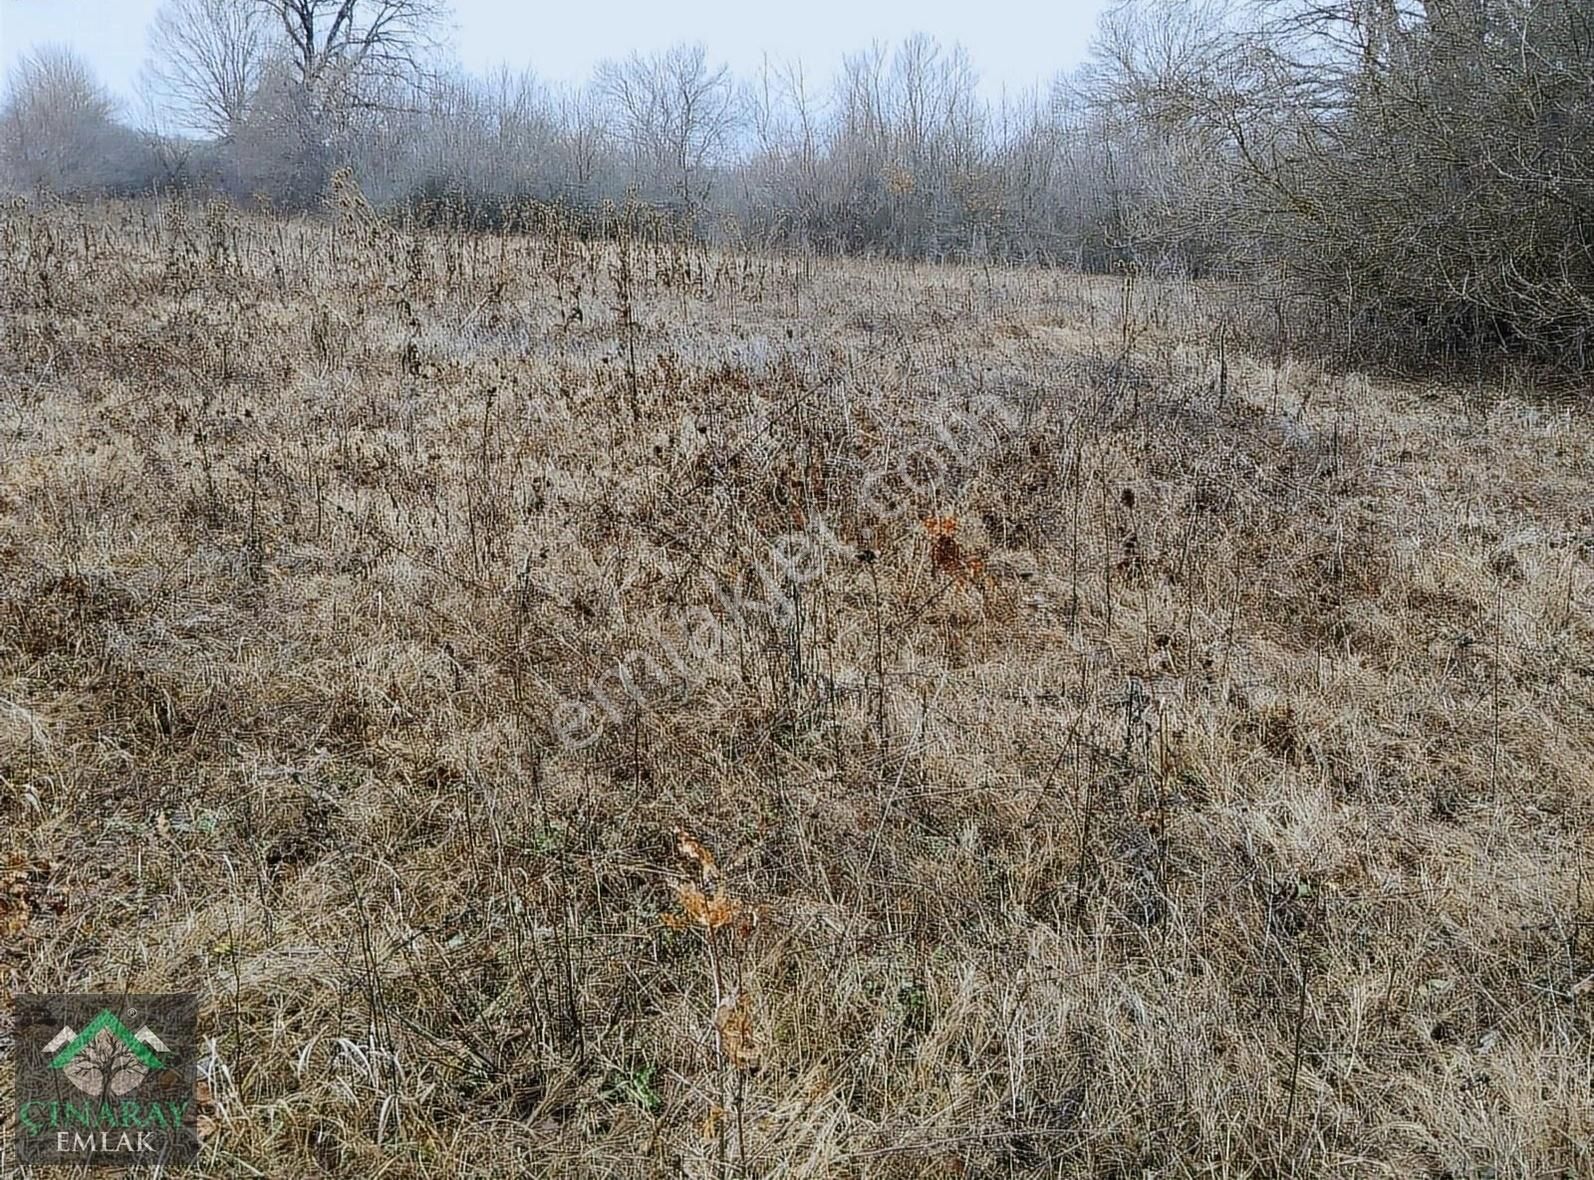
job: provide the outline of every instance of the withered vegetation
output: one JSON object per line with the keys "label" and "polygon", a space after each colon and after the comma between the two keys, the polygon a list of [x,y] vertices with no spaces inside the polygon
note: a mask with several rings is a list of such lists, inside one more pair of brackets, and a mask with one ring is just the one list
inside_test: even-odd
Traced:
{"label": "withered vegetation", "polygon": [[[1507,376],[1452,389],[1329,372],[1270,347],[1232,292],[1191,282],[761,255],[689,244],[633,209],[585,236],[553,216],[515,233],[468,235],[381,220],[349,192],[330,215],[278,221],[214,205],[9,206],[0,226],[0,788],[3,978],[8,990],[198,989],[204,1014],[206,1176],[1583,1176],[1593,1173],[1594,625],[1594,428],[1588,410]],[[771,559],[795,536],[809,545],[802,568]]]}

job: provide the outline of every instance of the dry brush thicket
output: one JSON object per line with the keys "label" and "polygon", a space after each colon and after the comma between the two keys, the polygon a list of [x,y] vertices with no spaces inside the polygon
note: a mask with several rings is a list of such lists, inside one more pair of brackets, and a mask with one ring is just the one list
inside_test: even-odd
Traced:
{"label": "dry brush thicket", "polygon": [[[1044,271],[808,260],[704,250],[622,210],[605,242],[561,230],[465,237],[377,220],[350,190],[335,217],[270,221],[212,205],[8,206],[0,223],[0,759],[5,987],[200,991],[206,1176],[1585,1176],[1594,1171],[1590,734],[1594,734],[1594,428],[1582,403],[1509,382],[1456,389],[1337,376],[1257,345],[1244,308],[1219,287]],[[601,695],[590,733],[563,741],[554,718]],[[822,537],[798,569],[771,559],[790,537]]]}
{"label": "dry brush thicket", "polygon": [[126,111],[70,48],[44,46],[18,60],[0,91],[0,193],[88,197],[224,195],[245,206],[295,212],[319,208],[337,171],[349,168],[378,208],[481,230],[503,229],[535,201],[589,219],[608,202],[643,201],[716,243],[938,262],[1056,264],[1106,274],[1126,268],[1255,282],[1269,290],[1279,327],[1301,348],[1360,367],[1475,375],[1503,357],[1586,374],[1594,359],[1594,39],[1588,0],[1115,0],[1101,11],[1086,59],[1056,74],[1050,87],[983,91],[969,52],[920,33],[843,57],[834,70],[777,58],[740,77],[700,43],[602,61],[584,85],[552,86],[528,69],[471,73],[449,52],[447,0],[163,0],[152,19],[138,115]]}

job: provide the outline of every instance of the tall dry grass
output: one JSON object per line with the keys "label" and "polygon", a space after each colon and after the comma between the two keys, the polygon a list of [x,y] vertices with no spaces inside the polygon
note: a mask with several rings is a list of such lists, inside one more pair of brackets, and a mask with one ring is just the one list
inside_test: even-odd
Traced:
{"label": "tall dry grass", "polygon": [[6,209],[0,235],[0,807],[6,841],[0,924],[8,989],[197,989],[208,1041],[202,1174],[221,1176],[1579,1176],[1594,1173],[1594,882],[1589,877],[1594,689],[1594,428],[1586,408],[1511,382],[1449,389],[1330,374],[1258,345],[1237,301],[1207,286],[1030,271],[834,262],[704,251],[621,213],[603,239],[548,223],[533,233],[463,236],[380,221],[348,190],[327,219],[283,221],[178,205]]}

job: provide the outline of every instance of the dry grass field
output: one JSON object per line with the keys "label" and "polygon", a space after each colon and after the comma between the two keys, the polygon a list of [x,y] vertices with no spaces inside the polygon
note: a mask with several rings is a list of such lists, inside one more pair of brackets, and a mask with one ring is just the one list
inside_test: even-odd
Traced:
{"label": "dry grass field", "polygon": [[1594,404],[1500,375],[1443,386],[1333,372],[1267,343],[1270,323],[1221,289],[1144,277],[786,258],[681,245],[633,218],[590,240],[554,222],[479,237],[386,224],[350,194],[325,218],[289,220],[181,205],[9,206],[0,217],[0,986],[8,990],[198,990],[205,1038],[201,1175],[224,1177],[1589,1177],[1594,1163]]}

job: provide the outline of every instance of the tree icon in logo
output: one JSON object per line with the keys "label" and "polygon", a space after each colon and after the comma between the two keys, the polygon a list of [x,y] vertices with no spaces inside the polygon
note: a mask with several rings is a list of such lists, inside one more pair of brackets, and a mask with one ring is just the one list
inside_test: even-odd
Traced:
{"label": "tree icon in logo", "polygon": [[61,1071],[69,1082],[83,1092],[99,1099],[122,1096],[137,1088],[151,1070],[163,1067],[157,1052],[167,1052],[167,1047],[146,1024],[134,1034],[111,1010],[103,1010],[79,1033],[67,1025],[44,1047],[44,1054],[51,1055],[50,1068]]}

